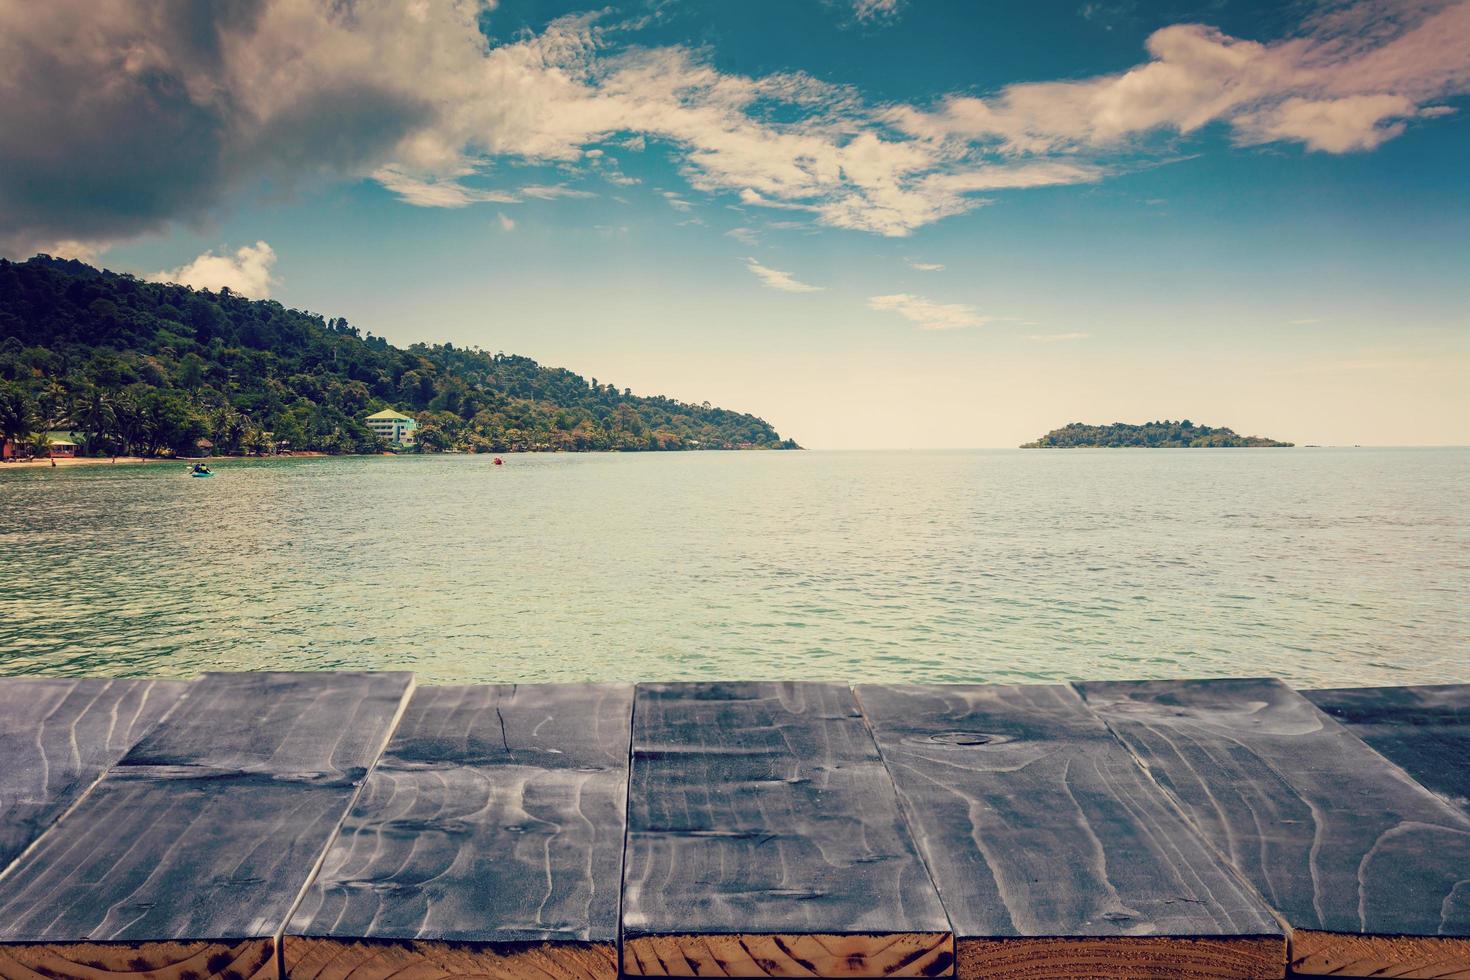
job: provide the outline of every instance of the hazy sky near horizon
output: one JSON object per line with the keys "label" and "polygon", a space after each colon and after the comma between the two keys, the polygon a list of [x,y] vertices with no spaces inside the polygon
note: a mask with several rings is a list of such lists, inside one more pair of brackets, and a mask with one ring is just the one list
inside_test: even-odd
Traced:
{"label": "hazy sky near horizon", "polygon": [[1470,0],[1296,0],[1292,2],[1074,0],[984,5],[936,0],[630,0],[608,7],[549,1],[245,0],[237,4],[0,0],[0,255],[72,254],[119,271],[238,291],[338,317],[399,344],[444,341],[524,354],[622,387],[751,411],[812,448],[1011,446],[1067,422],[1183,418],[1304,443],[1467,444],[1470,430]]}

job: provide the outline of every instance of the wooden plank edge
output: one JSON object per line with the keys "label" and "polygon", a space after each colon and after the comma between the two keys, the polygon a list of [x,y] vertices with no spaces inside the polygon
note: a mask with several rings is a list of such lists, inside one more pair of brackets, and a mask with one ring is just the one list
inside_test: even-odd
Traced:
{"label": "wooden plank edge", "polygon": [[952,933],[789,934],[755,933],[727,934],[666,934],[625,937],[622,946],[622,970],[626,976],[675,977],[830,977],[834,978],[943,977],[953,976],[955,949]]}
{"label": "wooden plank edge", "polygon": [[1407,978],[1424,980],[1470,980],[1470,937],[1344,934],[1324,931],[1298,929],[1293,932],[1290,944],[1290,967],[1295,974]]}
{"label": "wooden plank edge", "polygon": [[365,769],[360,780],[341,811],[335,824],[274,934],[276,973],[278,980],[283,980],[287,974],[282,953],[283,936],[321,871],[346,822],[355,808],[367,784],[403,719],[417,686],[417,676],[410,673],[396,710],[389,723],[373,757]]}
{"label": "wooden plank edge", "polygon": [[286,935],[281,942],[282,977],[297,980],[380,980],[402,974],[416,978],[473,977],[485,980],[615,980],[618,975],[616,943],[610,942],[562,941],[492,942],[335,938]]}
{"label": "wooden plank edge", "polygon": [[1207,937],[1123,936],[1095,937],[1015,937],[956,940],[957,978],[964,980],[1069,980],[1084,977],[1100,980],[1135,980],[1142,977],[1187,980],[1283,980],[1287,972],[1287,942],[1282,935]]}
{"label": "wooden plank edge", "polygon": [[146,942],[8,943],[0,947],[0,977],[4,980],[106,980],[143,975],[152,980],[277,980],[276,941],[268,937],[239,940],[179,940]]}

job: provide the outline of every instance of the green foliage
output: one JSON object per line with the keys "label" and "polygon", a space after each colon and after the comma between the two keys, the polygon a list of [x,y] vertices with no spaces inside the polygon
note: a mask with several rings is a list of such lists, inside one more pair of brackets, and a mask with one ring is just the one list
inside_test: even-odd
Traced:
{"label": "green foliage", "polygon": [[0,383],[0,439],[17,441],[29,437],[37,427],[36,408],[34,399],[24,385],[12,383]]}
{"label": "green foliage", "polygon": [[1162,420],[1139,424],[1117,423],[1100,426],[1074,422],[1048,433],[1032,443],[1025,444],[1020,448],[1070,448],[1093,447],[1119,448],[1134,447],[1159,448],[1228,448],[1251,447],[1288,447],[1293,444],[1254,436],[1240,436],[1230,429],[1196,425],[1189,420],[1177,421]]}
{"label": "green foliage", "polygon": [[0,260],[0,426],[19,425],[18,433],[69,426],[82,433],[86,453],[190,454],[199,438],[209,438],[220,452],[255,452],[283,442],[294,449],[331,452],[376,452],[380,443],[362,421],[368,414],[388,407],[417,416],[419,441],[427,450],[668,450],[734,448],[798,448],[756,416],[660,397],[645,397],[522,357],[442,345],[397,348],[343,320],[287,309],[279,303],[138,280],[70,261],[39,256],[21,264]]}

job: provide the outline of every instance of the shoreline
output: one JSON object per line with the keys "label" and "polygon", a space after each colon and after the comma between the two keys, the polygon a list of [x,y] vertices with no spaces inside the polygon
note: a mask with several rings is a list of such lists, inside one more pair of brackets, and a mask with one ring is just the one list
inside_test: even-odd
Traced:
{"label": "shoreline", "polygon": [[103,465],[172,464],[182,463],[189,464],[201,461],[215,462],[247,461],[286,458],[327,457],[328,453],[303,451],[286,456],[148,457],[129,456],[109,457],[63,457],[26,460],[8,460],[0,463],[0,473],[13,469],[56,469],[78,466]]}

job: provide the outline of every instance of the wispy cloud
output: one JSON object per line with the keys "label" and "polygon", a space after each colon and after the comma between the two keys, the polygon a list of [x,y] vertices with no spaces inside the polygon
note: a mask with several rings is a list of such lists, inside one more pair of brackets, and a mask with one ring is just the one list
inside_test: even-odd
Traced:
{"label": "wispy cloud", "polygon": [[1122,0],[1122,2],[1100,2],[1093,0],[1083,4],[1079,11],[1080,15],[1086,20],[1099,24],[1104,30],[1111,31],[1119,24],[1130,18],[1136,10],[1135,0]]}
{"label": "wispy cloud", "polygon": [[551,200],[561,198],[569,198],[580,199],[591,198],[597,196],[593,192],[572,188],[563,183],[553,185],[529,185],[519,188],[521,197],[540,200]]}
{"label": "wispy cloud", "polygon": [[497,221],[500,227],[503,231],[508,232],[515,230],[516,226],[516,222],[511,218],[507,216],[504,212],[497,212]]}
{"label": "wispy cloud", "polygon": [[857,20],[867,22],[893,17],[897,14],[904,0],[851,0],[853,13]]}
{"label": "wispy cloud", "polygon": [[272,272],[277,253],[264,241],[258,241],[252,246],[241,247],[232,254],[217,254],[207,251],[181,267],[150,274],[147,278],[156,281],[177,283],[200,289],[218,290],[227,288],[236,293],[256,299],[268,298],[272,286],[275,282]]}
{"label": "wispy cloud", "polygon": [[925,272],[933,272],[942,271],[947,267],[940,263],[923,262],[910,259],[906,261],[909,267],[915,270]]}
{"label": "wispy cloud", "polygon": [[447,173],[439,174],[406,171],[398,166],[383,166],[372,172],[373,179],[407,203],[421,207],[446,208],[460,208],[479,203],[517,203],[521,197],[509,191],[471,187],[462,183],[462,179],[472,174],[474,169],[467,167],[457,167]]}
{"label": "wispy cloud", "polygon": [[753,229],[747,226],[741,226],[727,230],[724,234],[747,246],[755,246],[759,239],[758,233]]}
{"label": "wispy cloud", "polygon": [[1028,339],[1035,342],[1049,344],[1082,340],[1090,338],[1092,334],[1085,332],[1062,332],[1047,334],[1034,334],[1028,335]]}
{"label": "wispy cloud", "polygon": [[926,330],[947,330],[983,326],[996,318],[979,314],[974,308],[966,305],[941,303],[910,294],[902,293],[869,297],[868,306],[874,310],[895,312]]}
{"label": "wispy cloud", "polygon": [[760,263],[753,257],[745,260],[748,269],[762,281],[767,287],[785,292],[802,293],[821,291],[824,287],[816,286],[801,282],[795,279],[791,273],[771,268]]}

